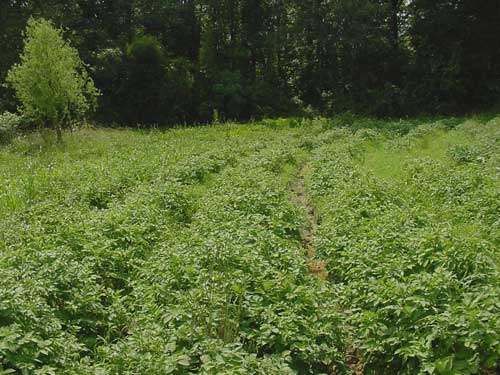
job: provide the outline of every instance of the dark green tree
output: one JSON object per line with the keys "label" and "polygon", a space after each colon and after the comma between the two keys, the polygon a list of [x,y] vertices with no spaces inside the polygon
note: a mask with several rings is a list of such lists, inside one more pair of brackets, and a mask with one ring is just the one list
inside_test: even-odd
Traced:
{"label": "dark green tree", "polygon": [[[18,61],[22,46],[22,32],[30,16],[47,18],[64,30],[64,36],[78,49],[83,60],[92,67],[89,72],[103,92],[98,119],[104,122],[142,123],[211,120],[215,110],[224,118],[244,120],[253,117],[291,115],[301,111],[328,114],[349,111],[386,116],[398,116],[422,112],[457,112],[492,106],[500,100],[500,8],[496,0],[313,0],[307,1],[287,0],[77,0],[69,2],[60,0],[5,0],[0,3],[0,81],[4,81],[9,67]],[[153,52],[143,59],[130,50],[140,35],[148,35],[156,40]],[[16,106],[12,91],[2,87],[0,94],[0,108],[14,110]],[[134,103],[134,111],[123,110],[124,101]],[[143,68],[145,82],[139,79]]]}

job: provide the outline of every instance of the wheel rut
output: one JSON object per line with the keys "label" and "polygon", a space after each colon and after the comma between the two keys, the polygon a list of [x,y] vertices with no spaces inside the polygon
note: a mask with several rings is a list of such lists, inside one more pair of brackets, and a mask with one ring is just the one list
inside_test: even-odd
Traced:
{"label": "wheel rut", "polygon": [[[311,166],[306,162],[298,170],[295,180],[291,183],[290,188],[292,198],[292,202],[304,212],[305,222],[303,226],[300,230],[300,234],[305,252],[308,259],[308,264],[310,272],[319,279],[324,280],[328,280],[328,275],[325,262],[316,258],[315,238],[317,230],[319,226],[319,213],[308,197],[305,185],[306,176],[310,173]],[[360,354],[351,344],[346,353],[347,365],[354,375],[362,375],[364,372],[364,366],[360,358]]]}
{"label": "wheel rut", "polygon": [[305,252],[308,258],[308,264],[310,272],[321,280],[328,280],[328,274],[325,262],[320,260],[316,259],[315,236],[319,223],[319,215],[316,209],[308,197],[305,186],[305,179],[310,169],[310,165],[308,163],[304,163],[299,169],[296,178],[291,185],[290,189],[292,194],[292,202],[304,212],[305,222],[303,226],[300,230],[300,234]]}

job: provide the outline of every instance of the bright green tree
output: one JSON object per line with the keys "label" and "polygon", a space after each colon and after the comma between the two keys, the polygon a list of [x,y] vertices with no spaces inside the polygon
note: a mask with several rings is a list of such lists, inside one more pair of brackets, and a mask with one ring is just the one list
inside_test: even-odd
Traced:
{"label": "bright green tree", "polygon": [[21,62],[13,66],[7,75],[7,82],[14,88],[17,97],[21,104],[20,110],[23,115],[37,122],[43,123],[56,130],[58,141],[62,141],[62,129],[80,119],[87,113],[95,108],[99,92],[95,87],[93,81],[88,75],[76,49],[63,39],[62,30],[55,28],[51,22],[43,19],[29,19],[24,41],[24,50],[21,55]]}

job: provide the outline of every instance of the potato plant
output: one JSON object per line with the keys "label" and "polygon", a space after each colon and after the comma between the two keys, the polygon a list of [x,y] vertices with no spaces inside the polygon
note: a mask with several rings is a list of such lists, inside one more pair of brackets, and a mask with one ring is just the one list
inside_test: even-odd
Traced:
{"label": "potato plant", "polygon": [[[349,373],[354,368],[367,374],[478,374],[494,371],[500,361],[499,161],[499,118],[483,124],[476,120],[429,122],[416,127],[417,121],[388,122],[364,120],[348,127],[337,119],[278,119],[249,124],[144,131],[83,129],[67,135],[62,146],[35,134],[17,138],[0,150],[0,374],[94,374],[313,375]],[[292,197],[292,187],[301,170],[305,170],[305,191],[318,214],[317,229],[310,236],[316,253],[307,255],[303,235],[308,213]],[[327,266],[328,280],[318,279],[310,270],[311,258]]]}
{"label": "potato plant", "polygon": [[1,167],[0,264],[2,275],[0,282],[0,370],[10,372],[45,374],[65,372],[71,374],[105,373],[116,374],[158,373],[249,374],[313,374],[345,370],[343,321],[329,288],[309,274],[298,234],[301,219],[298,211],[288,200],[288,177],[284,171],[287,165],[294,167],[305,128],[269,129],[265,126],[221,126],[215,128],[183,129],[166,132],[93,131],[83,130],[67,137],[64,148],[39,142],[38,138],[18,140],[1,151]]}
{"label": "potato plant", "polygon": [[500,361],[500,307],[498,297],[500,291],[499,230],[499,123],[497,119],[486,124],[464,123],[448,131],[439,123],[422,126],[401,137],[388,136],[382,132],[375,138],[364,133],[343,134],[342,138],[314,150],[313,173],[309,176],[308,187],[322,215],[316,241],[318,255],[327,262],[330,278],[344,307],[351,330],[351,342],[361,353],[366,373],[449,374],[475,374],[496,368]]}

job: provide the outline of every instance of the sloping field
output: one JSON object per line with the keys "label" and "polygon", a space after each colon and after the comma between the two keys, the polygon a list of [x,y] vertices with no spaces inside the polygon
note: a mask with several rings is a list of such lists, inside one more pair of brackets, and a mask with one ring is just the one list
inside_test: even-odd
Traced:
{"label": "sloping field", "polygon": [[17,140],[0,152],[0,374],[170,374],[251,375],[371,373],[384,374],[472,374],[493,371],[500,363],[500,182],[500,118],[488,121],[470,120],[429,123],[374,123],[367,121],[347,129],[327,120],[270,120],[260,123],[146,132],[126,130],[83,130],[67,135],[64,146],[53,145],[34,136]]}

